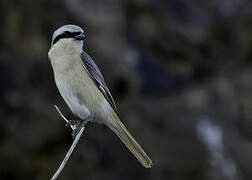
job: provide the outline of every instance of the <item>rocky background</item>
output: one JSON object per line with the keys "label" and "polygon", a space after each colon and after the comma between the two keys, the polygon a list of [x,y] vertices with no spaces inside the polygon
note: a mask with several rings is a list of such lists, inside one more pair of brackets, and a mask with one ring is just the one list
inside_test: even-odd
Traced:
{"label": "rocky background", "polygon": [[0,81],[0,180],[28,179],[41,180],[50,179],[62,160],[72,141],[71,133],[52,105],[57,104],[68,118],[74,118],[59,94],[54,82],[52,69],[47,56],[53,31],[64,24],[77,24],[85,29],[87,36],[84,48],[98,64],[117,103],[118,111],[122,120],[153,160],[154,166],[150,169],[145,169],[141,166],[108,128],[98,124],[88,124],[84,134],[59,179],[65,180],[74,179],[155,180],[252,180],[252,9],[252,0],[224,0],[220,1],[184,0],[136,0],[96,0],[65,0],[61,1],[51,0],[10,0],[0,0]]}

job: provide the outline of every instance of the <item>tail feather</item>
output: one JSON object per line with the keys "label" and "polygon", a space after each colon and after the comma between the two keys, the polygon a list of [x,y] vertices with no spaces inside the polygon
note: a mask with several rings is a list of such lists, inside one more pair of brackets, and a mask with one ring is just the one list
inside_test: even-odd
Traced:
{"label": "tail feather", "polygon": [[105,124],[115,133],[126,146],[131,152],[145,168],[150,168],[153,164],[151,160],[141,147],[131,135],[123,124],[118,117],[115,112],[112,112],[112,116],[113,118],[108,120]]}

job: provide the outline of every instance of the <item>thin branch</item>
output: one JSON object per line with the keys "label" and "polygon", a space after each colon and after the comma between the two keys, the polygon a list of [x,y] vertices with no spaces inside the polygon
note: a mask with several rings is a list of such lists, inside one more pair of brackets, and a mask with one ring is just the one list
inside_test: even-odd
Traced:
{"label": "thin branch", "polygon": [[63,119],[64,120],[65,120],[67,124],[70,124],[71,129],[74,131],[76,129],[76,125],[72,125],[72,124],[68,122],[70,121],[66,118],[65,117],[62,113],[57,106],[58,105],[54,105],[54,106],[59,114]]}
{"label": "thin branch", "polygon": [[55,173],[51,179],[52,180],[56,180],[58,176],[59,176],[67,162],[72,153],[76,146],[83,132],[85,127],[83,126],[78,133],[75,138],[70,148],[65,156],[65,157],[60,166]]}
{"label": "thin branch", "polygon": [[55,107],[57,111],[64,120],[68,123],[70,121],[68,119],[64,117],[64,116],[57,106],[58,105],[54,105],[54,107]]}
{"label": "thin branch", "polygon": [[[83,125],[77,135],[76,135],[74,140],[70,148],[64,158],[61,164],[51,179],[52,180],[56,180],[58,176],[59,176],[66,164],[68,160],[76,146],[79,141],[80,138],[85,128],[84,123]],[[55,106],[55,107],[58,112],[63,119],[68,123],[69,123],[69,120],[66,118],[64,116],[56,105]],[[76,125],[70,125],[73,131],[74,130],[76,129]]]}

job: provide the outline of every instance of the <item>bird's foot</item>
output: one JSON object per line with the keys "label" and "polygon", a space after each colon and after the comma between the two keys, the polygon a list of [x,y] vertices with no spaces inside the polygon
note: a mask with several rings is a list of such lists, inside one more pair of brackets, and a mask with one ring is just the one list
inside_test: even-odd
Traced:
{"label": "bird's foot", "polygon": [[70,127],[72,130],[72,137],[75,138],[75,137],[78,133],[80,130],[82,126],[80,125],[83,123],[80,123],[84,120],[68,120],[67,124],[66,122],[66,127]]}
{"label": "bird's foot", "polygon": [[90,117],[87,118],[83,120],[71,120],[66,124],[69,124],[71,126],[72,130],[72,136],[74,139],[79,132],[82,127],[84,127],[87,122],[90,121]]}
{"label": "bird's foot", "polygon": [[84,120],[75,120],[74,123],[72,130],[72,136],[74,139],[80,130],[82,126],[82,123],[80,123]]}
{"label": "bird's foot", "polygon": [[75,129],[76,129],[77,120],[68,120],[66,124],[66,127],[70,127],[72,130]]}
{"label": "bird's foot", "polygon": [[66,122],[66,127],[70,127],[72,130],[72,134],[73,138],[75,138],[77,134],[78,134],[82,127],[84,127],[87,122],[92,120],[91,116],[88,116],[86,119],[80,120],[81,119],[77,120],[69,120],[64,116],[56,105],[54,105],[56,109],[60,115]]}

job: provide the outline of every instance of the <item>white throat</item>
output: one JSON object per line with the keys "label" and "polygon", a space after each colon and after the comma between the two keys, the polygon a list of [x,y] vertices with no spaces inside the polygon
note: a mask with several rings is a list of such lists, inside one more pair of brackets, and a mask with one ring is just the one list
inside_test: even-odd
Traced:
{"label": "white throat", "polygon": [[59,40],[56,44],[52,45],[48,53],[49,59],[51,60],[55,58],[59,58],[61,56],[71,55],[76,53],[79,54],[81,53],[83,45],[83,41],[77,40],[75,40],[71,38],[67,39],[63,39]]}

